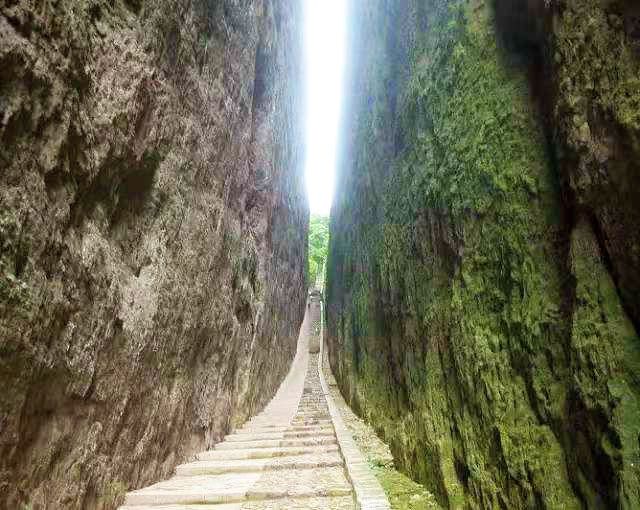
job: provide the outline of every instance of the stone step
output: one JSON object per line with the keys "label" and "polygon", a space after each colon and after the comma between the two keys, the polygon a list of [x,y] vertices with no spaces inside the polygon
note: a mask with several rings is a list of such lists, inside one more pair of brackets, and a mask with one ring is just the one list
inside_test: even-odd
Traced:
{"label": "stone step", "polygon": [[293,426],[301,426],[322,425],[331,425],[332,421],[329,419],[309,419],[296,418],[291,422]]}
{"label": "stone step", "polygon": [[125,506],[197,504],[217,504],[242,502],[252,500],[270,500],[286,498],[307,498],[351,495],[352,489],[344,474],[342,467],[329,467],[301,470],[288,470],[248,473],[240,473],[217,475],[176,477],[126,494]]}
{"label": "stone step", "polygon": [[315,421],[322,421],[327,420],[329,415],[320,414],[314,415],[308,414],[304,413],[306,414],[301,414],[293,420],[293,425],[299,425],[300,423],[311,424]]}
{"label": "stone step", "polygon": [[352,496],[336,496],[332,497],[296,498],[285,498],[276,500],[262,501],[250,501],[239,503],[235,503],[219,504],[214,506],[205,504],[167,505],[154,505],[128,506],[120,507],[120,510],[325,510],[329,509],[334,510],[355,510],[356,507]]}
{"label": "stone step", "polygon": [[252,500],[265,499],[271,500],[285,498],[344,496],[352,494],[352,487],[346,478],[343,466],[316,468],[301,470],[267,471],[251,489],[248,493],[248,498]]}
{"label": "stone step", "polygon": [[321,421],[321,420],[330,421],[330,415],[327,413],[307,413],[301,412],[303,413],[299,413],[294,417],[293,424],[296,424],[301,421],[305,422],[310,421],[316,420]]}
{"label": "stone step", "polygon": [[337,451],[327,453],[325,452],[290,456],[250,459],[228,460],[214,460],[198,461],[180,465],[176,469],[176,476],[191,476],[211,474],[238,473],[245,472],[288,469],[306,469],[339,466],[343,464],[342,458]]}
{"label": "stone step", "polygon": [[197,455],[198,460],[237,460],[244,459],[275,458],[289,456],[309,454],[320,454],[334,452],[338,451],[338,445],[323,445],[319,446],[304,446],[246,449],[214,450],[203,452]]}
{"label": "stone step", "polygon": [[125,499],[125,506],[156,505],[199,504],[227,503],[245,501],[249,489],[260,477],[262,473],[244,473],[213,476],[185,477],[174,477],[168,480],[128,493]]}
{"label": "stone step", "polygon": [[336,444],[336,437],[333,437],[286,439],[273,439],[249,441],[226,441],[213,446],[217,450],[241,449],[264,448],[269,448],[293,446],[315,446]]}
{"label": "stone step", "polygon": [[291,432],[287,431],[281,432],[245,433],[240,434],[236,433],[227,435],[224,440],[233,442],[242,441],[252,441],[259,440],[280,439],[299,438],[320,437],[330,437],[335,435],[333,430],[327,430],[323,431],[295,431]]}
{"label": "stone step", "polygon": [[334,432],[334,427],[330,424],[328,425],[312,425],[304,426],[306,425],[290,426],[277,426],[270,427],[262,426],[253,426],[245,427],[235,430],[232,434],[250,434],[259,433],[282,432]]}

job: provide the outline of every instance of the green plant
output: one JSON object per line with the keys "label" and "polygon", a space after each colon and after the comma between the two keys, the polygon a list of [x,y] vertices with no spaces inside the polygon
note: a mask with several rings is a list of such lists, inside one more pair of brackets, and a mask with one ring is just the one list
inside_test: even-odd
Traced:
{"label": "green plant", "polygon": [[309,237],[309,247],[308,260],[309,280],[310,284],[314,285],[320,271],[322,271],[327,257],[329,238],[329,218],[324,216],[312,215],[310,220]]}

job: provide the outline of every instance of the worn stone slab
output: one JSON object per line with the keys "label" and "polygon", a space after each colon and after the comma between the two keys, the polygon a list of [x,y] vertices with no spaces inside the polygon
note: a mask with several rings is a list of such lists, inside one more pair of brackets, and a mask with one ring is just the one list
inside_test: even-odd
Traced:
{"label": "worn stone slab", "polygon": [[354,499],[350,496],[341,496],[339,497],[290,498],[270,500],[256,501],[251,501],[240,503],[222,504],[213,506],[209,505],[175,505],[121,507],[121,510],[356,510]]}
{"label": "worn stone slab", "polygon": [[253,459],[198,461],[181,465],[176,468],[176,476],[187,476],[213,474],[234,473],[286,469],[304,469],[339,466],[343,463],[342,458],[337,451],[330,453],[319,453],[291,456]]}
{"label": "worn stone slab", "polygon": [[234,502],[245,500],[249,489],[261,478],[261,472],[212,476],[202,476],[174,477],[170,479],[136,491],[130,492],[126,495],[125,504],[130,506],[141,505],[221,503]]}
{"label": "worn stone slab", "polygon": [[284,447],[249,449],[214,450],[200,453],[197,457],[200,461],[211,460],[219,460],[273,458],[292,455],[315,454],[319,454],[337,451],[339,450],[337,443],[332,445]]}
{"label": "worn stone slab", "polygon": [[266,471],[251,488],[247,495],[249,499],[271,499],[289,497],[334,496],[342,496],[351,494],[353,488],[346,478],[343,466],[290,471]]}
{"label": "worn stone slab", "polygon": [[331,423],[323,425],[299,425],[272,427],[265,426],[259,427],[246,427],[240,428],[234,431],[233,434],[254,434],[274,432],[333,432],[333,427]]}
{"label": "worn stone slab", "polygon": [[253,433],[245,433],[241,434],[237,433],[227,435],[224,440],[230,442],[263,440],[280,439],[291,439],[315,437],[329,437],[334,436],[334,431],[331,429],[324,429],[326,430],[286,431]]}
{"label": "worn stone slab", "polygon": [[276,439],[270,440],[240,441],[232,441],[219,443],[213,447],[217,450],[243,449],[256,448],[294,447],[297,446],[310,446],[329,445],[336,444],[336,440],[335,435],[331,437],[307,438]]}

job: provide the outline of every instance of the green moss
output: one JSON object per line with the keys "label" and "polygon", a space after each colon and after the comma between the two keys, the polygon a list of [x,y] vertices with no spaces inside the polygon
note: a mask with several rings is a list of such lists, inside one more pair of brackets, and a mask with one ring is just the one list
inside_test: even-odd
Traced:
{"label": "green moss", "polygon": [[113,480],[106,485],[102,495],[99,499],[99,503],[106,508],[111,508],[122,503],[128,489],[127,485],[123,482],[119,480]]}
{"label": "green moss", "polygon": [[[579,508],[566,467],[564,448],[550,424],[560,416],[566,396],[565,374],[553,362],[563,357],[560,325],[561,282],[553,240],[561,234],[559,193],[523,73],[503,65],[490,18],[463,7],[450,11],[415,47],[410,81],[402,97],[400,112],[405,150],[382,185],[382,224],[360,223],[342,260],[345,267],[369,268],[369,272],[352,271],[346,283],[350,298],[340,319],[344,354],[340,362],[341,383],[349,386],[353,403],[383,433],[401,467],[437,493],[443,504],[462,507],[467,496],[488,506]],[[356,164],[370,175],[382,175],[375,135],[385,121],[384,97],[385,77],[373,82],[368,93],[377,99],[361,122],[355,146],[362,148]],[[361,190],[359,218],[369,215],[365,205],[374,193],[365,185]],[[392,67],[380,52],[370,64],[373,69]],[[392,305],[381,309],[380,294],[387,296]],[[551,466],[556,475],[550,480],[545,474]]]}
{"label": "green moss", "polygon": [[371,427],[355,416],[353,412],[347,406],[336,386],[330,385],[330,391],[346,425],[372,471],[380,483],[388,498],[392,509],[397,510],[402,510],[436,509],[440,508],[433,495],[422,486],[396,470],[388,446],[382,442]]}
{"label": "green moss", "polygon": [[373,469],[374,474],[379,481],[388,497],[392,510],[424,510],[441,508],[434,499],[432,495],[421,486],[404,475],[392,468],[376,466]]}
{"label": "green moss", "polygon": [[[415,309],[428,335],[433,338],[443,329],[453,342],[452,364],[465,370],[458,373],[465,396],[495,422],[498,431],[477,438],[465,457],[446,441],[432,448],[440,459],[441,483],[450,505],[462,505],[461,494],[472,489],[494,504],[511,499],[494,481],[500,477],[488,462],[494,449],[500,451],[510,476],[528,486],[531,478],[546,486],[545,495],[549,505],[560,504],[576,508],[560,447],[548,427],[540,427],[528,401],[525,382],[512,371],[510,351],[539,349],[549,334],[549,325],[558,315],[557,277],[544,249],[546,233],[560,227],[552,222],[559,217],[557,189],[547,162],[542,135],[529,100],[525,77],[501,64],[490,20],[461,8],[451,11],[450,20],[436,36],[430,34],[422,43],[404,99],[403,132],[410,138],[409,151],[399,160],[385,190],[385,235],[382,266],[392,275],[411,255],[416,234],[415,223],[427,210],[443,211],[461,237],[455,241],[469,253],[451,273],[443,275],[445,267],[427,271],[405,266],[404,288],[411,289],[405,299],[421,307]],[[379,420],[380,410],[399,399],[387,396],[380,386],[379,364],[361,375],[368,402]],[[542,472],[547,465],[557,466],[560,474],[554,481],[543,482]],[[471,416],[460,416],[458,426],[469,427],[460,433],[471,434],[476,425]],[[409,394],[431,393],[443,387],[417,384]],[[446,310],[451,323],[441,324],[436,314]],[[398,438],[398,451],[407,449],[410,439]],[[389,424],[386,437],[398,436],[393,424]],[[411,420],[407,437],[414,435],[416,424]],[[408,285],[408,271],[420,285]],[[451,403],[437,405],[444,415]],[[461,481],[455,465],[467,473]],[[408,370],[422,372],[420,365]]]}
{"label": "green moss", "polygon": [[19,266],[24,266],[27,262],[28,240],[23,238],[16,218],[7,213],[0,213],[0,316],[5,316],[9,309],[13,315],[27,317],[31,307],[31,295],[26,281],[16,275]]}
{"label": "green moss", "polygon": [[[576,387],[585,406],[585,412],[597,415],[605,414],[611,423],[608,430],[600,430],[597,443],[590,446],[592,450],[610,459],[610,463],[619,472],[620,484],[618,497],[622,507],[634,508],[640,500],[640,444],[640,386],[638,378],[640,363],[640,338],[623,310],[614,284],[600,259],[598,244],[589,226],[582,222],[574,231],[572,241],[572,270],[576,280],[576,311],[572,327],[573,367]],[[596,495],[586,489],[587,498],[595,502]]]}
{"label": "green moss", "polygon": [[[594,244],[591,259],[572,255],[573,279],[569,275],[567,223],[563,216],[560,187],[523,70],[509,65],[497,43],[491,11],[486,2],[458,2],[453,10],[429,1],[429,29],[413,38],[408,82],[392,83],[401,90],[397,104],[389,100],[388,91],[398,65],[388,11],[378,2],[368,2],[358,14],[370,27],[357,100],[351,173],[343,176],[344,197],[337,196],[339,231],[332,231],[328,269],[329,331],[336,377],[352,405],[387,440],[399,468],[433,492],[443,506],[454,508],[580,508],[585,504],[597,507],[597,487],[607,471],[608,505],[637,503],[637,397],[640,341],[622,310],[616,290]],[[575,131],[587,137],[587,117],[576,110]],[[388,138],[397,137],[403,150],[389,154]]]}
{"label": "green moss", "polygon": [[640,291],[640,254],[637,250],[640,234],[637,226],[640,221],[640,189],[636,184],[640,179],[640,69],[634,25],[637,14],[637,2],[606,2],[599,0],[573,0],[558,14],[554,27],[553,42],[557,56],[553,67],[556,100],[553,114],[555,134],[561,149],[559,153],[573,197],[582,209],[590,212],[607,239],[606,247],[623,303],[637,325],[640,321],[640,301],[636,298]]}
{"label": "green moss", "polygon": [[[640,131],[640,80],[638,76],[640,66],[637,59],[629,45],[622,29],[623,21],[619,16],[607,13],[600,0],[579,0],[571,3],[563,14],[562,23],[557,25],[556,32],[557,59],[561,97],[567,98],[558,106],[562,108],[569,107],[568,116],[586,121],[588,116],[588,109],[596,106],[613,114],[617,122],[626,129]],[[577,137],[573,141],[578,145],[587,141]]]}

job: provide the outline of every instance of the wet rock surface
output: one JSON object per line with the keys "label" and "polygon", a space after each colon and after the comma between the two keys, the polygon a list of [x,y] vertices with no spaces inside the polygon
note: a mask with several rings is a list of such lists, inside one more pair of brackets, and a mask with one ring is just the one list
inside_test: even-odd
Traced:
{"label": "wet rock surface", "polygon": [[581,0],[562,2],[431,1],[423,2],[354,1],[351,15],[354,20],[341,163],[332,217],[327,283],[327,339],[331,366],[343,394],[353,409],[370,423],[390,447],[397,466],[432,491],[443,506],[485,508],[634,508],[640,503],[639,390],[640,343],[637,326],[637,230],[638,200],[637,132],[638,69],[633,10],[628,3]]}
{"label": "wet rock surface", "polygon": [[290,1],[210,2],[180,0],[27,2],[3,2],[0,12],[0,374],[0,507],[63,508],[114,508],[126,491],[168,475],[180,461],[218,441],[230,428],[261,408],[275,392],[295,353],[297,333],[304,311],[307,208],[302,186],[299,121],[299,4]]}

